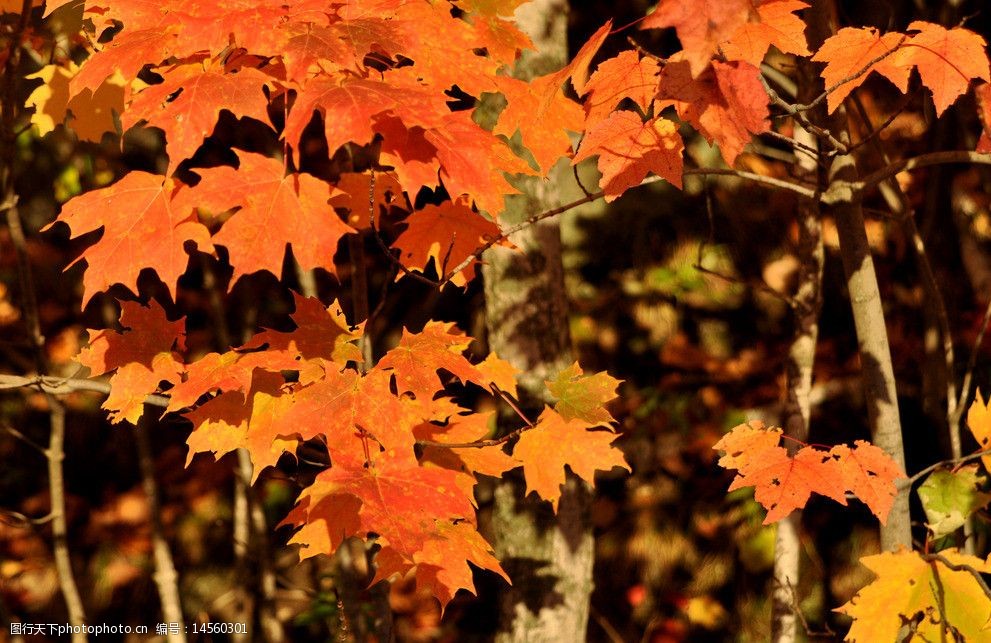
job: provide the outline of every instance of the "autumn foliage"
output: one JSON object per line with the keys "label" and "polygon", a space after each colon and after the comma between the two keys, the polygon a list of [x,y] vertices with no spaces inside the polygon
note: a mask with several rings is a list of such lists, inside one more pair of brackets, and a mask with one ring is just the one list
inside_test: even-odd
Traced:
{"label": "autumn foliage", "polygon": [[[614,201],[653,176],[682,188],[689,129],[716,146],[727,171],[737,166],[756,136],[777,131],[771,112],[784,102],[759,69],[771,49],[820,64],[826,110],[833,113],[872,76],[881,76],[903,95],[917,77],[938,117],[974,87],[982,111],[991,105],[987,44],[969,29],[915,21],[903,32],[845,27],[812,51],[804,34],[802,0],[664,0],[629,33],[672,29],[681,48],[666,58],[625,46],[610,58],[599,54],[607,40],[624,38],[610,20],[594,33],[565,68],[524,81],[508,73],[531,41],[511,20],[520,0],[431,2],[410,0],[161,3],[84,0],[90,52],[82,63],[53,63],[36,76],[44,81],[29,101],[42,134],[61,122],[91,140],[144,128],[161,130],[168,160],[157,172],[135,170],[67,201],[50,228],[68,227],[73,238],[102,231],[77,257],[84,262],[82,305],[118,284],[138,295],[141,272],[151,269],[176,302],[179,281],[199,253],[227,263],[233,272],[227,288],[264,270],[279,278],[286,266],[339,274],[339,248],[352,234],[372,234],[396,265],[396,275],[464,286],[473,279],[483,249],[508,242],[500,216],[520,176],[545,180],[561,158],[574,165],[596,158],[602,198]],[[515,431],[496,433],[496,412],[478,410],[463,400],[489,396],[492,408],[516,409],[518,370],[497,355],[472,355],[472,339],[452,323],[436,321],[408,330],[374,362],[366,350],[365,319],[347,318],[341,305],[294,294],[293,331],[264,330],[221,352],[190,354],[184,319],[171,319],[157,302],[121,301],[118,328],[92,330],[76,361],[112,387],[102,406],[112,422],[139,422],[150,394],[169,396],[167,409],[192,423],[188,456],[248,451],[255,477],[310,440],[325,444],[330,463],[301,494],[283,524],[292,526],[301,558],[333,553],[352,537],[377,542],[375,581],[411,577],[446,606],[460,589],[475,591],[471,565],[511,581],[477,526],[475,488],[480,476],[501,477],[520,467],[528,490],[557,509],[568,470],[593,485],[596,472],[630,467],[615,443],[617,426],[606,406],[617,397],[620,382],[606,373],[585,373],[577,362],[545,383],[547,404],[535,418],[518,412]],[[755,423],[739,425],[718,440],[719,465],[737,471],[728,491],[750,486],[772,524],[820,494],[844,505],[856,498],[884,524],[905,475],[887,452],[863,440],[829,447],[782,442],[782,431]],[[991,604],[977,582],[991,563],[948,548],[939,557],[902,550],[869,557],[863,563],[879,578],[839,611],[854,618],[848,641],[892,641],[903,620],[946,600],[945,618],[970,638],[987,634],[987,618],[965,606]],[[205,162],[204,145],[223,117],[266,130],[270,145],[227,149],[226,163]],[[970,427],[983,449],[989,442],[987,410],[980,399],[970,412]],[[487,126],[474,107],[495,97],[505,104]],[[403,231],[388,241],[379,234],[385,218],[403,216]],[[327,159],[351,158],[351,171],[326,171]],[[47,2],[44,15],[74,9],[64,0]],[[935,638],[942,629],[924,619],[917,633]]]}

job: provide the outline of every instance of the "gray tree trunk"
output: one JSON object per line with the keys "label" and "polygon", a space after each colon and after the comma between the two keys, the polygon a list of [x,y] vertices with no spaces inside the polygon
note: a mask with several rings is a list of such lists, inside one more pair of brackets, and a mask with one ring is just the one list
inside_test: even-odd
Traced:
{"label": "gray tree trunk", "polygon": [[[491,524],[493,544],[514,584],[501,598],[501,622],[497,642],[579,642],[585,640],[591,590],[594,547],[589,516],[590,491],[582,481],[570,476],[555,517],[549,503],[525,497],[522,479],[508,479],[499,483],[494,494],[495,505]],[[489,348],[524,372],[520,382],[520,401],[529,416],[535,417],[545,402],[543,383],[572,361],[562,263],[560,233],[557,221],[545,220],[516,234],[510,240],[520,249],[491,248],[485,255],[483,268]],[[519,62],[514,73],[523,78],[549,73],[567,64],[567,2],[563,0],[538,0],[517,10],[517,21],[537,45],[537,52],[528,52]],[[571,173],[563,163],[553,172],[550,182],[532,181],[523,186],[525,195],[511,199],[508,209],[500,215],[500,223],[507,227],[559,204],[559,181]]]}

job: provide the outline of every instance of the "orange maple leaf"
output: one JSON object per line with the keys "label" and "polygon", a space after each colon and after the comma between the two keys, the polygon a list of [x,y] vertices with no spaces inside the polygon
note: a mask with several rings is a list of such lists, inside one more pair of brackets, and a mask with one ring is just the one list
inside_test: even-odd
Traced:
{"label": "orange maple leaf", "polygon": [[690,122],[709,142],[718,142],[723,157],[731,167],[744,147],[754,136],[770,129],[768,102],[769,98],[759,78],[760,70],[750,64],[740,61],[725,63],[714,61],[708,69],[696,78],[692,76],[687,61],[672,60],[662,70],[660,79],[659,110],[673,103],[680,117]]}
{"label": "orange maple leaf", "polygon": [[213,253],[213,248],[207,228],[197,221],[192,212],[173,203],[177,183],[158,175],[135,171],[128,174],[110,186],[84,193],[67,202],[55,222],[46,227],[62,221],[71,228],[73,238],[104,227],[104,235],[83,252],[76,261],[87,260],[88,266],[83,278],[83,306],[97,293],[116,283],[120,283],[138,293],[137,280],[142,268],[153,267],[174,298],[177,278],[185,272],[189,258],[184,246],[189,241],[202,252]]}
{"label": "orange maple leaf", "polygon": [[101,407],[109,411],[110,422],[116,423],[124,419],[135,424],[143,413],[145,398],[156,391],[162,381],[177,383],[184,367],[173,350],[184,350],[185,325],[182,320],[169,321],[160,305],[152,299],[148,308],[136,302],[122,301],[120,323],[125,329],[122,333],[114,330],[89,331],[89,346],[81,350],[75,361],[89,368],[93,376],[115,371],[109,381],[112,390]]}
{"label": "orange maple leaf", "polygon": [[720,48],[728,60],[741,60],[758,67],[772,44],[783,53],[790,53],[802,56],[810,56],[804,32],[806,24],[794,13],[808,7],[808,3],[802,0],[765,0],[756,7],[756,20],[751,13],[751,21],[740,26],[727,41],[721,43]]}
{"label": "orange maple leaf", "polygon": [[903,47],[895,54],[896,64],[905,67],[914,66],[919,72],[923,85],[931,90],[937,116],[941,115],[958,97],[966,93],[971,80],[980,79],[986,82],[991,81],[991,75],[985,41],[979,34],[961,27],[946,29],[940,25],[916,20],[909,25],[909,31],[919,31],[904,43]]}
{"label": "orange maple leaf", "polygon": [[275,465],[283,453],[294,450],[298,440],[280,435],[278,428],[280,419],[294,402],[282,389],[285,380],[278,374],[261,372],[253,378],[250,391],[246,394],[239,392],[226,392],[183,415],[192,422],[194,428],[187,441],[189,449],[186,462],[187,466],[197,452],[210,452],[217,458],[238,448],[246,449],[252,461],[252,476],[250,482],[254,483],[263,469]]}
{"label": "orange maple leaf", "polygon": [[682,0],[662,0],[654,11],[641,22],[641,29],[674,27],[684,50],[684,59],[688,64],[691,77],[697,77],[703,72],[719,48],[719,44],[729,39],[750,19],[753,8],[750,0],[701,0],[697,2],[686,2]]}
{"label": "orange maple leaf", "polygon": [[[870,73],[876,72],[889,80],[903,93],[907,90],[912,67],[900,65],[893,54],[878,60],[881,56],[896,51],[905,39],[904,35],[894,32],[880,34],[875,28],[853,28],[847,27],[840,30],[824,42],[811,60],[826,63],[822,76],[827,88],[832,90],[827,99],[828,112],[834,111],[852,91],[862,84]],[[865,69],[869,70],[855,79],[851,78]]]}
{"label": "orange maple leaf", "polygon": [[647,57],[642,58],[635,50],[625,50],[615,57],[602,62],[597,67],[585,87],[584,107],[586,114],[586,127],[590,129],[597,123],[603,120],[625,99],[631,99],[644,113],[648,112],[658,89],[658,75],[661,67],[654,59]]}
{"label": "orange maple leaf", "polygon": [[[396,240],[393,245],[400,250],[399,260],[408,268],[423,271],[432,259],[438,275],[442,276],[469,257],[486,242],[499,236],[500,228],[469,208],[464,198],[456,202],[446,201],[439,205],[427,205],[423,209],[413,212],[406,220],[407,228]],[[464,286],[473,275],[476,261],[472,261],[468,266],[450,277],[455,285]]]}
{"label": "orange maple leaf", "polygon": [[613,201],[632,187],[638,186],[651,171],[679,188],[682,184],[683,158],[684,144],[673,122],[662,117],[643,122],[639,116],[629,111],[616,111],[586,134],[573,161],[573,165],[594,155],[598,155],[598,167],[602,175],[601,184],[607,201]]}
{"label": "orange maple leaf", "polygon": [[523,432],[513,450],[513,456],[522,462],[528,493],[534,492],[543,499],[549,501],[556,512],[566,478],[565,465],[577,475],[593,485],[595,470],[607,471],[615,467],[630,470],[622,452],[612,443],[618,438],[613,432],[590,429],[588,423],[578,419],[567,420],[549,407],[545,407],[534,427]]}
{"label": "orange maple leaf", "polygon": [[455,328],[454,324],[431,321],[417,334],[404,329],[399,344],[387,352],[376,365],[375,369],[388,369],[394,371],[399,392],[412,392],[419,401],[430,401],[442,385],[437,369],[444,369],[457,377],[464,383],[472,382],[483,387],[487,386],[487,378],[461,354],[473,340]]}
{"label": "orange maple leaf", "polygon": [[[342,454],[335,458],[331,467],[319,473],[313,484],[302,491],[299,501],[304,510],[289,515],[297,520],[302,512],[307,522],[313,524],[320,520],[326,521],[323,529],[335,529],[340,535],[325,535],[314,543],[311,534],[300,532],[289,542],[321,547],[349,536],[366,537],[369,532],[377,533],[382,543],[390,546],[409,564],[416,563],[415,559],[432,537],[441,536],[438,525],[464,519],[474,525],[474,509],[470,501],[458,487],[455,472],[441,468],[420,466],[411,453],[384,452],[373,455],[372,460],[367,466],[363,458]],[[302,552],[304,557],[329,550]]]}
{"label": "orange maple leaf", "polygon": [[240,208],[213,237],[214,242],[227,248],[234,268],[230,286],[243,275],[262,270],[280,275],[287,246],[291,246],[294,256],[305,271],[318,267],[336,273],[333,258],[342,235],[355,231],[344,223],[329,204],[331,193],[327,183],[305,173],[286,174],[282,163],[275,159],[248,152],[239,152],[239,168],[224,166],[196,170],[203,178],[197,185],[181,195],[184,204],[218,214],[235,207]]}
{"label": "orange maple leaf", "polygon": [[764,525],[784,518],[794,510],[804,507],[812,493],[818,493],[845,505],[847,492],[854,494],[872,510],[881,522],[885,522],[897,491],[894,481],[904,476],[891,457],[877,447],[863,441],[857,441],[853,448],[841,444],[828,451],[805,445],[791,455],[779,444],[781,429],[765,429],[761,422],[736,426],[712,447],[726,452],[718,461],[721,466],[739,471],[729,487],[730,491],[749,486],[755,486],[755,499],[768,510]]}
{"label": "orange maple leaf", "polygon": [[267,113],[267,101],[263,89],[269,77],[255,68],[244,68],[235,73],[225,73],[223,69],[205,69],[201,61],[174,66],[157,72],[165,78],[162,83],[151,85],[136,95],[128,109],[121,115],[121,125],[125,131],[140,121],[146,121],[149,126],[162,129],[166,136],[169,161],[167,173],[171,174],[182,160],[190,158],[203,142],[213,131],[222,110],[227,110],[239,118],[250,117],[270,125]]}
{"label": "orange maple leaf", "polygon": [[897,487],[894,481],[906,477],[887,453],[879,447],[862,440],[856,440],[853,448],[846,445],[836,445],[829,452],[836,459],[840,467],[845,488],[858,497],[878,518],[882,525],[886,524],[886,520],[897,494]]}

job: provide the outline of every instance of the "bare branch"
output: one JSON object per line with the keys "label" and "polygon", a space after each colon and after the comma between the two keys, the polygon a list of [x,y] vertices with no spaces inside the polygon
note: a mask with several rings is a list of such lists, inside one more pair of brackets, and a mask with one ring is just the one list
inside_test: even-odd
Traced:
{"label": "bare branch", "polygon": [[963,163],[971,163],[981,165],[991,165],[991,154],[973,151],[957,150],[927,153],[919,156],[894,162],[886,167],[868,175],[854,185],[857,191],[865,191],[902,172],[909,171],[935,165]]}

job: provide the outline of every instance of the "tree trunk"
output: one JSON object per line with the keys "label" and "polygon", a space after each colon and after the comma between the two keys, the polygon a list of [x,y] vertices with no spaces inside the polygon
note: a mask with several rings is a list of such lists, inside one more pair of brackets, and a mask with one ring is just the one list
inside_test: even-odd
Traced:
{"label": "tree trunk", "polygon": [[[502,642],[585,641],[592,585],[593,541],[589,517],[590,492],[584,482],[570,476],[555,517],[548,502],[524,497],[525,488],[520,479],[507,479],[497,484],[492,522],[493,545],[514,583],[501,598],[501,630],[495,639]],[[485,255],[483,268],[489,348],[524,372],[520,382],[520,402],[528,415],[535,416],[545,403],[543,382],[572,362],[558,224],[547,219],[510,237],[519,250],[492,248]],[[518,25],[534,40],[538,53],[528,52],[518,63],[515,74],[524,78],[544,74],[562,67],[567,61],[567,3],[563,0],[539,0],[517,10]],[[509,206],[499,219],[507,227],[559,204],[558,182],[571,173],[563,163],[552,174],[550,182],[532,180],[521,186],[525,195],[509,199]]]}

